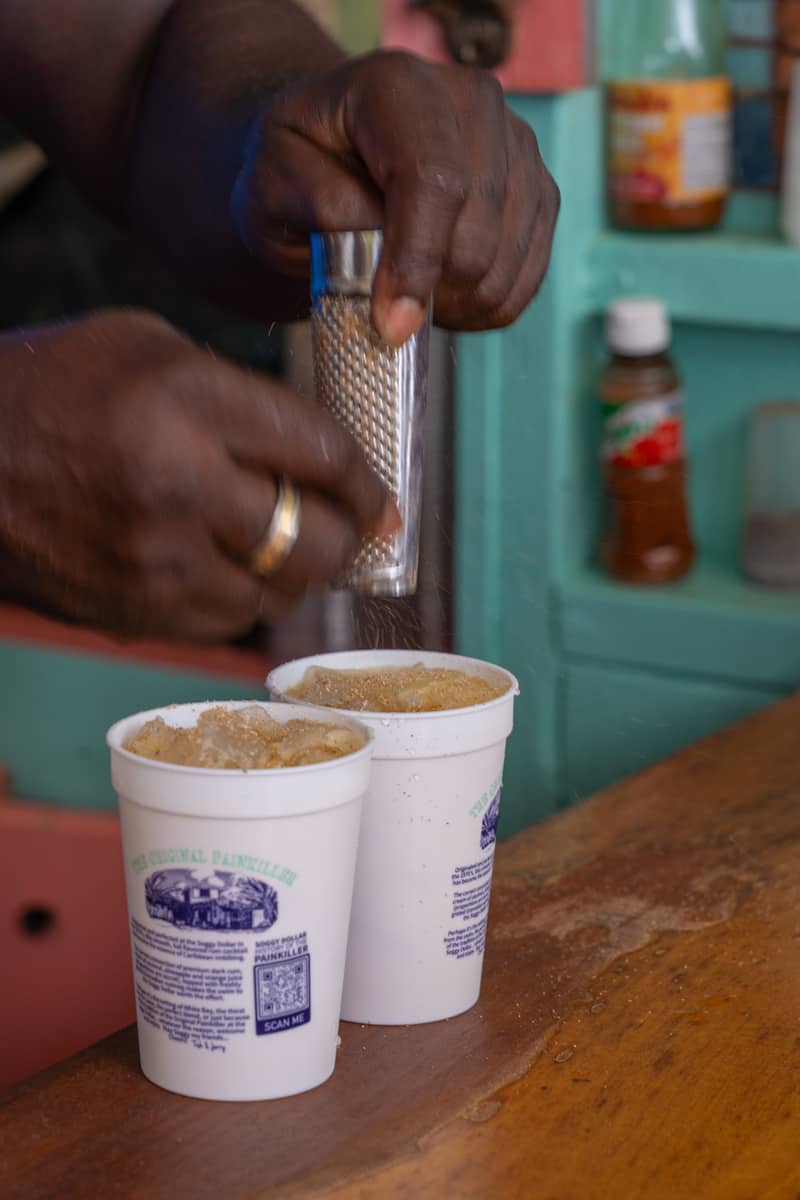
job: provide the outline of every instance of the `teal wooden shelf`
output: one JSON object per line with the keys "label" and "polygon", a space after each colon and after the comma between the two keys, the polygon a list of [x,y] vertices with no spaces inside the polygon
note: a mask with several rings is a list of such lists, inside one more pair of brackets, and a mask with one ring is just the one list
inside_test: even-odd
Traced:
{"label": "teal wooden shelf", "polygon": [[800,249],[786,244],[775,234],[756,235],[723,231],[699,235],[648,235],[609,231],[600,233],[590,246],[587,279],[591,281],[585,297],[588,312],[600,312],[609,301],[623,294],[657,295],[667,302],[673,321],[789,332],[800,332]]}
{"label": "teal wooden shelf", "polygon": [[[800,593],[781,593],[749,585],[737,572],[746,489],[747,436],[753,407],[761,400],[797,396],[800,386],[800,325],[800,252],[778,240],[776,198],[741,194],[732,197],[723,229],[710,235],[643,236],[607,229],[603,151],[604,105],[599,88],[566,95],[516,97],[515,109],[536,131],[544,158],[562,189],[562,208],[550,272],[536,303],[507,331],[460,338],[457,344],[457,639],[462,651],[506,665],[519,677],[522,689],[508,754],[502,830],[506,834],[774,700],[800,684]],[[666,299],[676,324],[675,358],[686,387],[692,523],[702,560],[689,581],[656,590],[619,587],[589,568],[602,508],[596,378],[605,357],[600,314],[608,300],[635,291]]]}
{"label": "teal wooden shelf", "polygon": [[800,591],[778,591],[758,587],[718,565],[702,561],[688,579],[674,586],[654,589],[624,587],[609,580],[597,570],[588,570],[567,580],[557,592],[557,621],[563,649],[568,656],[671,672],[790,688],[800,684]]}

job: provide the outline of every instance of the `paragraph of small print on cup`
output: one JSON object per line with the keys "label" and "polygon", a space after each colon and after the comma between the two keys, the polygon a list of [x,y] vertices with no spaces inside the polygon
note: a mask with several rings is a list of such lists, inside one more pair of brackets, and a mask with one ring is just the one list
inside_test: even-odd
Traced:
{"label": "paragraph of small print on cup", "polygon": [[342,1018],[363,1024],[402,1025],[436,1021],[460,1014],[476,1004],[480,990],[506,744],[512,730],[517,681],[511,674],[488,663],[452,655],[412,651],[361,651],[325,655],[289,663],[272,672],[267,684],[273,699],[290,700],[310,668],[383,673],[420,664],[435,670],[455,671],[487,681],[491,698],[482,703],[437,711],[374,712],[358,708],[357,718],[371,729],[375,738],[370,785],[363,812],[343,995]]}
{"label": "paragraph of small print on cup", "polygon": [[[322,1084],[334,1071],[346,946],[362,801],[368,787],[372,736],[360,723],[332,715],[321,719],[319,709],[232,702],[177,706],[131,716],[108,730],[113,782],[119,799],[134,974],[141,1069],[147,1078],[163,1088],[187,1096],[211,1100],[266,1100],[300,1093]],[[349,738],[349,752],[307,765],[252,769],[208,768],[144,757],[125,748],[148,727],[168,739],[175,730],[194,731],[211,711],[246,712],[253,726],[295,723],[302,739],[322,728],[324,738]],[[221,731],[211,728],[211,749]]]}

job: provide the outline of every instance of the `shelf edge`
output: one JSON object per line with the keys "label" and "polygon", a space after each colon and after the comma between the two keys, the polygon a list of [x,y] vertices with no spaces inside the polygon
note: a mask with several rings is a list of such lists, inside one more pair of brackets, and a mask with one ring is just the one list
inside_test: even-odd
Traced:
{"label": "shelf edge", "polygon": [[691,323],[800,333],[800,250],[771,239],[729,234],[670,236],[626,234],[609,231],[600,234],[590,246],[587,261],[587,285],[584,297],[587,315],[601,311],[608,302],[624,294],[655,294],[665,300],[674,320]]}
{"label": "shelf edge", "polygon": [[793,688],[800,686],[800,597],[796,613],[779,605],[749,608],[730,599],[691,593],[615,589],[588,571],[564,582],[556,590],[556,629],[562,650],[569,659],[578,658],[747,683],[755,686]]}

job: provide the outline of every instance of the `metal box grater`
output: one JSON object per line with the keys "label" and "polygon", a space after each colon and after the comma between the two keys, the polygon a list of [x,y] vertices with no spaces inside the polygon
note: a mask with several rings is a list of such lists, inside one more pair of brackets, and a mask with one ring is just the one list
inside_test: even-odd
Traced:
{"label": "metal box grater", "polygon": [[368,460],[397,501],[404,524],[393,538],[373,538],[366,540],[353,567],[336,585],[373,595],[396,596],[412,594],[417,588],[425,413],[427,398],[430,316],[421,331],[398,350],[383,344],[370,319],[370,293],[383,239],[377,231],[361,233],[312,235],[313,342],[315,383],[318,399],[350,430],[361,445]]}

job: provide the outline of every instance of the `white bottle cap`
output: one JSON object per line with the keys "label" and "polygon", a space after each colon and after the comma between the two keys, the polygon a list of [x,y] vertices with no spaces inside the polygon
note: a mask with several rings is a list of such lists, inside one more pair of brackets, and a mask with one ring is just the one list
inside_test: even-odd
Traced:
{"label": "white bottle cap", "polygon": [[661,353],[669,347],[671,334],[669,317],[665,306],[660,300],[648,298],[629,298],[613,302],[607,310],[606,329],[608,344],[615,353],[630,356],[642,356]]}

